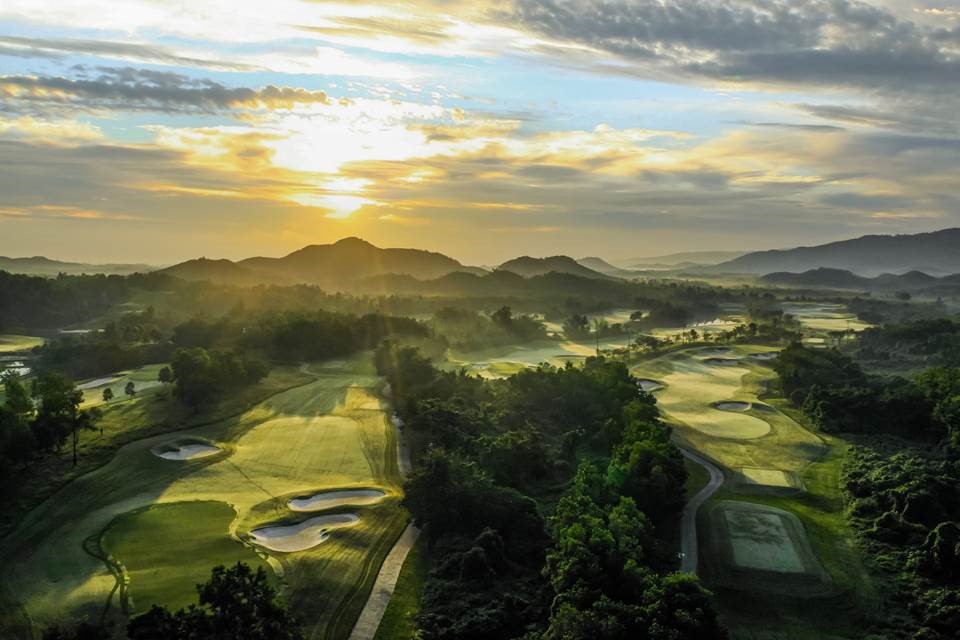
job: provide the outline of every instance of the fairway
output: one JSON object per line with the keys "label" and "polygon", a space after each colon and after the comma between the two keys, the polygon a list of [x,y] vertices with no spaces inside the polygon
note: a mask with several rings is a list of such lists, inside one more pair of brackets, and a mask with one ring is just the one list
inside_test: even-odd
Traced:
{"label": "fairway", "polygon": [[817,332],[846,331],[846,330],[861,331],[874,325],[858,319],[855,314],[848,311],[846,305],[834,303],[820,303],[784,302],[781,306],[785,314],[793,315],[805,329]]}
{"label": "fairway", "polygon": [[798,486],[798,482],[787,472],[775,469],[744,467],[738,470],[744,484],[757,486],[787,488],[793,488]]}
{"label": "fairway", "polygon": [[229,566],[241,561],[253,567],[264,567],[273,575],[265,561],[252,550],[229,536],[228,531],[237,514],[229,505],[221,502],[181,502],[153,506],[119,516],[108,527],[101,538],[101,548],[122,565],[131,585],[125,593],[130,610],[142,611],[154,604],[162,604],[172,608],[185,607],[196,600],[194,587],[210,578],[208,564]]}
{"label": "fairway", "polygon": [[41,345],[46,341],[42,338],[38,337],[8,334],[0,334],[0,354],[7,353],[11,353],[25,351]]}
{"label": "fairway", "polygon": [[84,394],[82,406],[86,407],[103,404],[103,393],[105,389],[110,388],[116,398],[111,402],[117,402],[126,399],[125,392],[126,383],[133,382],[137,394],[147,391],[155,391],[164,385],[158,380],[159,371],[165,365],[159,364],[150,364],[133,370],[124,371],[111,375],[78,383],[78,387]]}
{"label": "fairway", "polygon": [[[0,550],[9,561],[4,583],[37,629],[65,614],[99,616],[117,582],[104,562],[84,551],[85,540],[103,535],[102,543],[131,571],[126,575],[135,613],[149,602],[137,593],[153,594],[169,606],[192,598],[192,583],[185,594],[173,586],[190,581],[150,571],[129,555],[139,542],[166,530],[174,541],[184,523],[158,521],[176,518],[179,509],[203,509],[203,548],[212,553],[193,550],[178,557],[182,576],[208,576],[211,568],[228,556],[227,549],[255,558],[254,551],[238,542],[253,539],[253,530],[279,526],[296,526],[319,513],[300,514],[290,509],[290,500],[329,491],[378,490],[384,494],[379,502],[354,508],[359,520],[347,529],[328,531],[323,543],[298,552],[273,552],[261,547],[275,573],[283,574],[283,594],[311,637],[324,637],[330,629],[349,629],[361,607],[380,563],[406,524],[407,516],[399,507],[400,487],[395,428],[387,418],[377,394],[381,381],[372,373],[368,356],[312,368],[314,381],[278,394],[235,417],[203,427],[147,438],[123,446],[108,464],[73,481],[28,516]],[[161,459],[156,451],[183,451],[185,446],[218,445],[224,453],[201,458]],[[114,599],[110,615],[120,615]],[[223,516],[212,517],[213,510],[223,508]],[[222,505],[196,508],[184,504]]]}
{"label": "fairway", "polygon": [[[666,374],[652,375],[649,380],[657,379],[665,387],[655,391],[660,408],[674,420],[715,438],[750,439],[763,437],[770,432],[770,424],[748,413],[751,399],[745,397],[742,401],[735,398],[743,395],[741,380],[749,370],[741,366],[739,360],[731,357],[724,358],[721,366],[715,363],[716,348],[708,347],[677,352],[659,359],[660,369],[670,369]],[[643,366],[634,371],[635,375],[644,375],[649,370]]]}

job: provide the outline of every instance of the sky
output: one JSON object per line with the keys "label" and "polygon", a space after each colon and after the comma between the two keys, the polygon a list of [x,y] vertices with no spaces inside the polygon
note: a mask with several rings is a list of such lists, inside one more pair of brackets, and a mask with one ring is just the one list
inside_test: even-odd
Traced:
{"label": "sky", "polygon": [[767,249],[813,244],[873,233],[913,233],[960,225],[960,0],[415,0],[387,2],[208,0],[4,0],[0,5],[0,256],[40,255],[78,261],[168,264],[195,257],[281,256],[303,246],[355,235],[379,245],[438,250],[470,264],[495,264],[519,255],[597,255],[616,260],[686,251]]}

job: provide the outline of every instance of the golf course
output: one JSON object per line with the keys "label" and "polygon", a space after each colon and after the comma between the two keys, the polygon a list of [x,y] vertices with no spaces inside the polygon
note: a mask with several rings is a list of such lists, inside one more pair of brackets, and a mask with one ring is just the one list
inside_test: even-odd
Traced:
{"label": "golf course", "polygon": [[[144,612],[154,603],[177,609],[196,601],[195,585],[206,580],[213,565],[243,563],[264,567],[310,638],[342,638],[348,636],[384,559],[407,524],[407,515],[399,506],[401,487],[396,431],[379,396],[382,384],[366,356],[302,367],[310,381],[277,394],[232,417],[209,424],[135,440],[120,448],[108,463],[72,481],[28,515],[3,543],[3,637],[31,637],[47,626],[68,618],[107,619]],[[111,376],[109,385],[121,385],[143,373],[138,371]]]}
{"label": "golf course", "polygon": [[[685,570],[695,571],[716,594],[721,615],[733,638],[841,638],[876,607],[876,592],[852,542],[852,533],[845,524],[837,477],[843,445],[809,432],[782,400],[767,392],[775,375],[770,366],[777,353],[772,346],[741,344],[732,346],[687,346],[638,363],[631,370],[655,396],[666,420],[674,429],[674,441],[691,454],[689,463],[702,466],[718,477],[690,502],[697,512],[685,514],[683,534],[695,537],[694,559],[682,558]],[[811,607],[830,613],[832,619],[821,628],[809,615]],[[684,540],[684,554],[689,557],[691,541]],[[794,623],[799,617],[806,620],[803,626]]]}

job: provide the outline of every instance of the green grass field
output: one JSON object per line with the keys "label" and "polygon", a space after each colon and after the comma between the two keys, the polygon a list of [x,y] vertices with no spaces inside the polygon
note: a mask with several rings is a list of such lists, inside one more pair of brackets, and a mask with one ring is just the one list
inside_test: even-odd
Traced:
{"label": "green grass field", "polygon": [[7,334],[0,334],[0,354],[11,353],[29,350],[44,343],[45,339],[37,337]]}
{"label": "green grass field", "polygon": [[[361,516],[358,525],[333,532],[329,540],[305,552],[271,555],[268,562],[282,578],[283,594],[311,638],[345,638],[363,604],[384,556],[406,524],[407,516],[399,506],[400,486],[395,433],[376,394],[381,382],[372,372],[368,357],[313,367],[314,381],[271,396],[238,415],[214,423],[134,440],[119,449],[108,463],[76,479],[30,513],[0,549],[9,561],[4,583],[20,604],[5,603],[4,609],[21,610],[36,630],[56,620],[60,614],[98,616],[117,581],[104,563],[83,550],[86,539],[106,533],[100,545],[110,549],[120,545],[115,554],[125,566],[139,568],[127,574],[135,612],[150,599],[137,593],[162,595],[171,606],[182,603],[185,596],[135,558],[138,537],[147,536],[154,518],[177,513],[156,505],[174,505],[192,502],[227,504],[238,514],[226,524],[208,517],[206,548],[217,552],[184,554],[180,559],[183,576],[206,575],[225,549],[239,547],[251,529],[270,524],[295,523],[316,514],[295,513],[288,508],[288,499],[323,490],[378,487],[388,496],[379,504],[352,509]],[[164,460],[154,455],[154,448],[185,437],[216,442],[227,453],[191,461]],[[111,523],[126,522],[126,535],[110,534]],[[158,510],[147,515],[122,517],[147,507]],[[166,526],[172,531],[186,525],[174,522]]]}
{"label": "green grass field", "polygon": [[180,502],[155,505],[119,516],[106,529],[101,539],[101,548],[122,565],[130,584],[125,594],[130,611],[142,611],[154,604],[161,604],[174,609],[185,607],[196,601],[195,586],[209,579],[209,568],[218,564],[229,566],[242,561],[255,568],[259,566],[267,568],[266,562],[252,550],[229,536],[228,531],[237,513],[228,505],[221,502]]}
{"label": "green grass field", "polygon": [[[720,614],[735,640],[795,640],[862,638],[863,622],[876,614],[878,598],[874,580],[863,563],[845,519],[840,491],[839,470],[847,447],[842,441],[820,437],[806,429],[804,419],[782,399],[769,395],[768,388],[775,375],[766,363],[744,356],[771,349],[760,345],[735,345],[725,358],[739,358],[738,366],[718,368],[702,365],[702,347],[683,348],[641,362],[631,370],[639,377],[666,381],[667,387],[654,393],[679,442],[710,457],[722,467],[727,481],[698,515],[703,578],[715,594]],[[733,501],[742,509],[773,507],[796,518],[794,526],[768,516],[753,517],[754,533],[785,533],[792,542],[786,547],[771,543],[770,535],[740,536],[740,557],[751,557],[767,567],[739,567],[732,560],[734,550],[726,517],[712,517],[714,506]],[[711,406],[722,392],[729,399],[753,403],[747,412],[720,412]],[[754,419],[767,423],[767,434],[752,438],[728,437],[730,429],[755,430]],[[781,568],[797,568],[793,552],[806,569],[802,572],[769,570],[782,563]],[[718,414],[726,416],[725,430],[717,431],[713,421]],[[807,551],[823,570],[819,576],[806,557]],[[719,543],[720,551],[708,551]]]}
{"label": "green grass field", "polygon": [[134,382],[136,394],[150,393],[160,390],[164,385],[158,381],[158,373],[164,364],[150,364],[133,370],[120,372],[103,378],[82,382],[77,386],[84,392],[83,408],[96,405],[103,405],[103,393],[106,388],[110,388],[114,394],[114,398],[110,403],[129,401],[129,399],[125,394],[125,387],[128,382]]}
{"label": "green grass field", "polygon": [[846,331],[846,330],[861,331],[874,325],[860,320],[855,315],[848,311],[845,305],[836,303],[806,302],[786,302],[781,305],[785,314],[794,315],[805,329],[817,332]]}

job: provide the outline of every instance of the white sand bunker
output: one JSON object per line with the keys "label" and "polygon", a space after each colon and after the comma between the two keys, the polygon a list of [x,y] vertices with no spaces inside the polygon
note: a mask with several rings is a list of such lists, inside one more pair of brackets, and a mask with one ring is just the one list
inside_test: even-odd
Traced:
{"label": "white sand bunker", "polygon": [[271,550],[281,552],[294,552],[306,550],[316,546],[328,539],[332,530],[354,525],[360,520],[356,514],[333,514],[329,515],[316,516],[296,525],[270,526],[259,528],[251,531],[250,535],[258,545]]}
{"label": "white sand bunker", "polygon": [[385,493],[381,490],[371,489],[357,489],[351,490],[323,491],[307,497],[293,499],[288,502],[288,506],[292,511],[305,512],[318,511],[345,505],[369,505],[377,503],[385,497]]}
{"label": "white sand bunker", "polygon": [[734,358],[724,358],[713,357],[702,360],[703,363],[712,366],[736,366],[739,364],[739,360]]}
{"label": "white sand bunker", "polygon": [[655,380],[649,379],[637,379],[637,384],[644,392],[651,393],[664,388],[665,386],[664,384]]}
{"label": "white sand bunker", "polygon": [[725,401],[714,404],[715,408],[724,411],[728,411],[741,412],[749,410],[752,406],[751,403],[738,401]]}
{"label": "white sand bunker", "polygon": [[773,351],[768,352],[762,352],[750,354],[749,357],[753,359],[763,361],[767,361],[775,359],[779,356],[779,352]]}
{"label": "white sand bunker", "polygon": [[198,441],[179,441],[177,442],[172,442],[156,447],[152,450],[153,454],[163,459],[181,461],[191,460],[208,457],[220,453],[222,449],[210,443]]}

